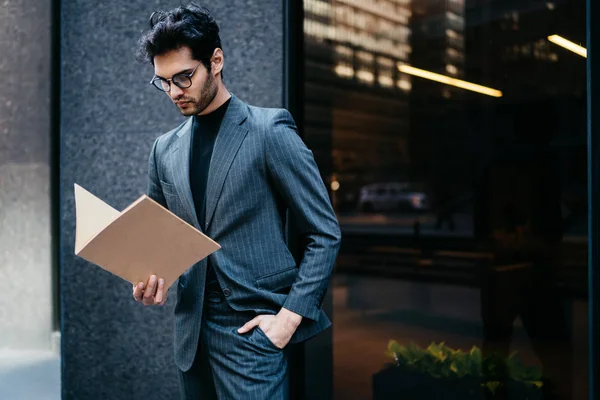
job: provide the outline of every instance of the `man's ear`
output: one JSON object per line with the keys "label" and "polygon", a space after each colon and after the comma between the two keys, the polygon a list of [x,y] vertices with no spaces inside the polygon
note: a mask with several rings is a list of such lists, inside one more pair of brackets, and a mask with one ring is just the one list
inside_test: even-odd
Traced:
{"label": "man's ear", "polygon": [[213,53],[213,54],[211,58],[211,69],[215,76],[219,74],[222,71],[224,63],[224,58],[222,49],[218,48],[216,48]]}

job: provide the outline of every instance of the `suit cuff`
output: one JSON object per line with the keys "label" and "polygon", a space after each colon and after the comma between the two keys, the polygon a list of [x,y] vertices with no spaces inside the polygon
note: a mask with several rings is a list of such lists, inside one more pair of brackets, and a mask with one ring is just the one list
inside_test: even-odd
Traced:
{"label": "suit cuff", "polygon": [[301,296],[289,295],[283,305],[283,307],[310,320],[317,321],[321,312],[320,303],[319,301],[311,296]]}

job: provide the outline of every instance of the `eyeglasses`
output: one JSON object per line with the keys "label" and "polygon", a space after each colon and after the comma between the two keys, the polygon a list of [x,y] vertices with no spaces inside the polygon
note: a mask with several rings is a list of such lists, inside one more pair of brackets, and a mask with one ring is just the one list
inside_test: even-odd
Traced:
{"label": "eyeglasses", "polygon": [[171,89],[171,82],[181,89],[189,88],[192,84],[191,78],[201,63],[199,63],[192,72],[187,74],[183,73],[174,75],[171,79],[166,79],[156,76],[149,82],[158,89],[165,92],[169,92]]}

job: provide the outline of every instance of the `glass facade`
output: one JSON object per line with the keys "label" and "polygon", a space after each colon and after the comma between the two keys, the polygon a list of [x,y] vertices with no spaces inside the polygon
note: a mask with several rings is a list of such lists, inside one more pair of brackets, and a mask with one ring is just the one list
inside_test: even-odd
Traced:
{"label": "glass facade", "polygon": [[344,235],[333,283],[334,398],[339,399],[535,399],[539,398],[588,399],[587,199],[585,0],[304,0],[304,139],[313,151],[331,195]]}

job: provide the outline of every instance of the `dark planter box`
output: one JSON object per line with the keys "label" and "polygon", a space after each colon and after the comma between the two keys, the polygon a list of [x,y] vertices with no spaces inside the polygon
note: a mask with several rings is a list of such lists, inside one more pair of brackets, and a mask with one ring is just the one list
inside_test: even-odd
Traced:
{"label": "dark planter box", "polygon": [[515,381],[508,381],[505,389],[498,389],[494,395],[488,390],[481,386],[482,381],[476,378],[466,377],[458,379],[435,378],[427,374],[406,370],[400,367],[389,367],[374,374],[372,378],[372,384],[373,400],[498,400],[502,399],[535,400],[542,400],[541,389]]}

